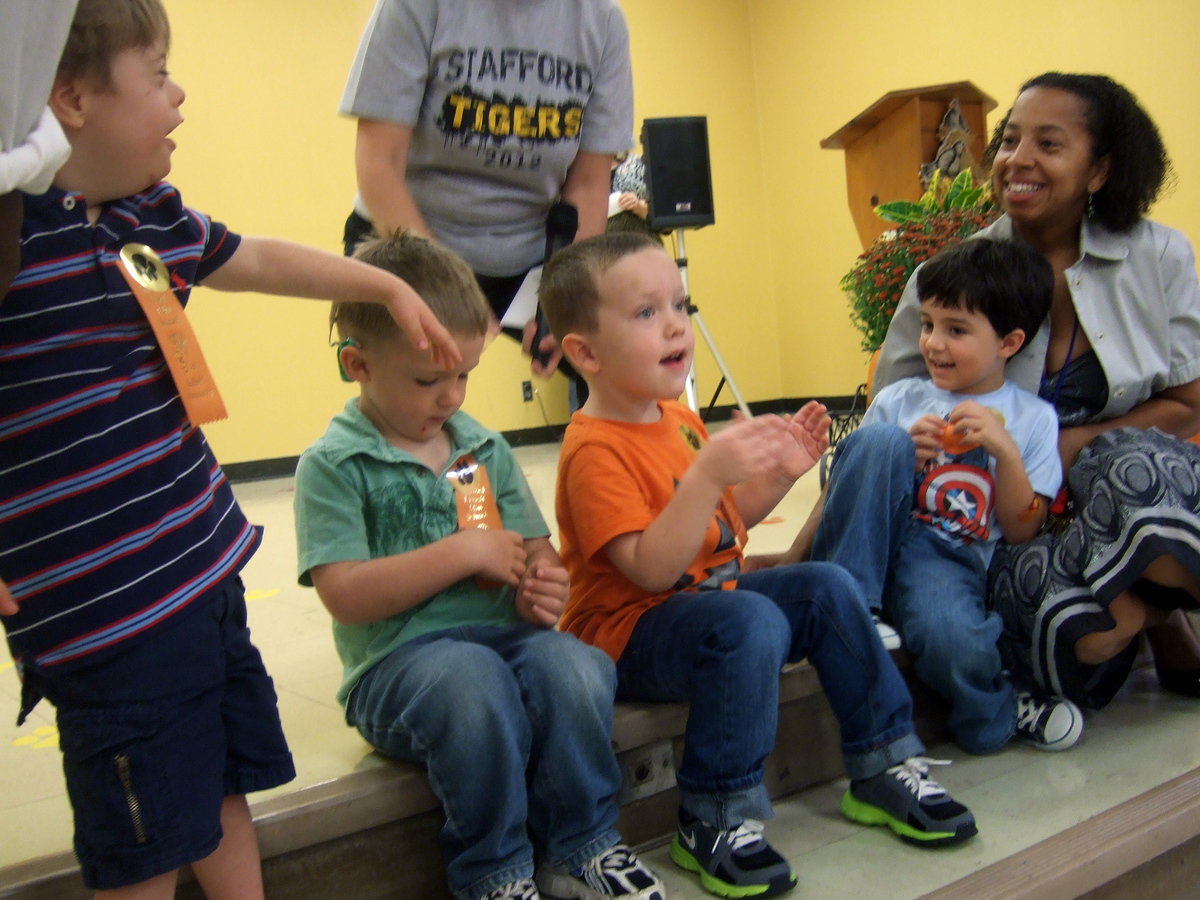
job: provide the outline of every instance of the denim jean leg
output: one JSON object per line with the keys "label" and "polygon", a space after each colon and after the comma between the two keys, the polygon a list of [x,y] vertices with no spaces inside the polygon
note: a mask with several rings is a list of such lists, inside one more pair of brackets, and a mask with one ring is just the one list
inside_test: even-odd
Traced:
{"label": "denim jean leg", "polygon": [[903,429],[888,423],[872,423],[855,430],[840,442],[835,451],[820,523],[814,535],[811,560],[837,563],[851,572],[858,581],[872,612],[881,612],[890,568],[910,517],[914,489],[915,449],[911,438]]}
{"label": "denim jean leg", "polygon": [[621,774],[611,744],[616,669],[606,653],[562,632],[518,626],[505,632],[512,640],[497,646],[516,677],[532,730],[529,769],[528,823],[539,854],[550,862],[573,870],[620,840],[615,828],[618,812],[616,797],[621,785]]}
{"label": "denim jean leg", "polygon": [[973,551],[939,537],[931,526],[914,520],[902,546],[887,601],[887,609],[913,659],[917,676],[949,702],[948,726],[957,743],[969,753],[982,754],[997,751],[1010,741],[1016,724],[1016,699],[1011,679],[1003,670],[998,641],[1003,627],[998,613],[986,610],[987,571]]}
{"label": "denim jean leg", "polygon": [[867,778],[924,750],[912,724],[912,702],[908,689],[877,633],[856,580],[842,567],[829,563],[810,562],[767,569],[745,575],[739,581],[739,588],[772,598],[789,622],[791,638],[787,659],[792,662],[807,657],[814,668],[841,728],[843,754],[848,774],[853,778]]}
{"label": "denim jean leg", "polygon": [[774,745],[778,716],[779,673],[787,650],[790,632],[781,611],[767,598],[740,589],[678,593],[642,615],[617,665],[620,699],[652,701],[687,701],[690,705],[682,760],[677,776],[683,805],[690,813],[719,828],[731,828],[747,818],[766,819],[772,815],[769,798],[763,786],[764,761]]}
{"label": "denim jean leg", "polygon": [[356,688],[348,705],[348,718],[371,744],[388,756],[426,764],[432,789],[441,802],[447,819],[440,833],[449,885],[456,898],[476,898],[506,883],[533,875],[533,852],[526,833],[527,810],[525,776],[532,736],[517,682],[505,661],[491,648],[456,638],[457,632],[440,632],[401,646],[369,671]]}

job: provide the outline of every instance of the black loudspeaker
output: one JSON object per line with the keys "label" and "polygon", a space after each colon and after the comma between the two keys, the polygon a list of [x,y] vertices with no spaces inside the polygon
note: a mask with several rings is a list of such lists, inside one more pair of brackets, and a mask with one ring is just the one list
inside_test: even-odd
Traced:
{"label": "black loudspeaker", "polygon": [[687,227],[699,227],[715,223],[714,215],[706,120],[703,116],[644,119],[642,138],[649,206],[648,223],[655,230],[664,231]]}

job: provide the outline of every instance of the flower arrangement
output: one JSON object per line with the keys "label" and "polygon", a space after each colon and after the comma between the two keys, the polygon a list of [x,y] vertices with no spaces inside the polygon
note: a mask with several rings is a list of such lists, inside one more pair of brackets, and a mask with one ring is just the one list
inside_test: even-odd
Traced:
{"label": "flower arrangement", "polygon": [[868,249],[861,254],[839,283],[849,295],[852,307],[850,318],[863,335],[862,348],[871,352],[880,347],[905,286],[916,267],[943,248],[958,242],[995,220],[998,214],[993,202],[989,183],[975,184],[971,170],[965,170],[951,180],[942,177],[940,170],[934,173],[929,188],[918,202],[894,201],[877,206],[874,212],[886,221],[896,223],[897,227],[879,235]]}

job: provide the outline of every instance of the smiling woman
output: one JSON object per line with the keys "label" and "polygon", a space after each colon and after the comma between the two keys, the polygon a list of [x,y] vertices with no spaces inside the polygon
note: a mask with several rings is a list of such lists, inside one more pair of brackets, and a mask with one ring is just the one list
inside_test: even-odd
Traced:
{"label": "smiling woman", "polygon": [[[1020,681],[1095,708],[1105,705],[1128,676],[1143,630],[1151,642],[1161,685],[1179,693],[1200,697],[1200,643],[1181,610],[1197,608],[1200,584],[1200,449],[1184,440],[1200,429],[1200,293],[1192,247],[1185,235],[1145,218],[1171,168],[1156,126],[1127,89],[1104,76],[1048,73],[1026,82],[992,140],[994,195],[1005,215],[977,237],[1028,243],[1048,259],[1056,278],[1049,321],[1008,366],[1008,377],[1054,404],[1060,423],[1059,454],[1070,485],[1067,509],[1040,536],[1023,545],[1001,545],[991,565],[991,602],[1004,618],[1006,662]],[[911,351],[918,325],[915,292],[909,288],[887,336],[876,375],[877,386],[918,371],[922,360]]]}

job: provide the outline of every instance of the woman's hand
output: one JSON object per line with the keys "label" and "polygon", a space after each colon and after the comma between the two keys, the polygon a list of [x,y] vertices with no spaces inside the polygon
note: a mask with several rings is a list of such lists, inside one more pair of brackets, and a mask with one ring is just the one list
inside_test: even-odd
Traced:
{"label": "woman's hand", "polygon": [[541,378],[548,378],[555,372],[563,358],[563,353],[556,339],[548,332],[543,335],[539,343],[538,351],[545,356],[545,364],[535,357],[532,345],[537,333],[537,319],[535,318],[527,323],[523,332],[521,345],[523,353],[531,358],[531,372]]}

